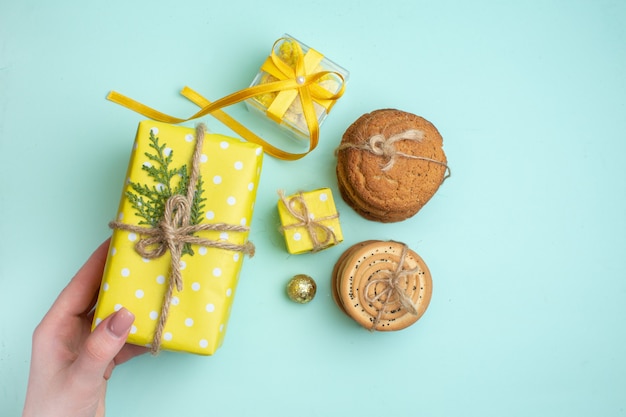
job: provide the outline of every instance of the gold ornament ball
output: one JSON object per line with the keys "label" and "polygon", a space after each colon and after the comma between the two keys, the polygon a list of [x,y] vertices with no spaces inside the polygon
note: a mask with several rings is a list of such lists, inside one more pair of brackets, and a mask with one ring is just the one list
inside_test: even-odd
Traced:
{"label": "gold ornament ball", "polygon": [[289,298],[293,301],[302,304],[310,302],[314,297],[316,293],[316,283],[310,276],[303,274],[297,274],[289,282],[287,286],[287,293]]}

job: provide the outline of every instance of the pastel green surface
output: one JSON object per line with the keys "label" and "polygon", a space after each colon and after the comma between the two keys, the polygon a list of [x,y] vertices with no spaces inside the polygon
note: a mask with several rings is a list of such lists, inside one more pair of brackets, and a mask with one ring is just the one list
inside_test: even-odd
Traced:
{"label": "pastel green surface", "polygon": [[[166,352],[155,358],[146,355],[116,369],[108,389],[108,416],[318,416],[322,415],[517,416],[622,416],[626,414],[626,163],[626,3],[622,1],[399,1],[231,2],[181,1],[168,5],[145,1],[0,1],[0,237],[0,416],[20,415],[28,375],[31,333],[59,292],[92,251],[110,232],[106,225],[115,213],[139,115],[104,100],[112,88],[175,116],[189,116],[197,110],[177,93],[186,84],[214,100],[249,84],[277,38],[288,32],[351,71],[346,92],[322,126],[320,147],[303,160],[288,163],[266,157],[251,232],[258,254],[244,264],[224,346],[212,358]],[[316,254],[289,255],[277,230],[276,189],[292,192],[329,186],[338,197],[333,151],[346,127],[363,113],[388,106],[412,112],[431,120],[442,134],[452,176],[416,217],[398,224],[377,224],[358,217],[338,196],[344,243]],[[414,326],[397,333],[368,333],[339,311],[331,300],[329,275],[336,258],[351,244],[366,239],[404,240],[425,259],[433,275],[434,291],[429,310]],[[284,292],[289,279],[300,272],[313,276],[318,284],[316,299],[304,306],[291,302]],[[239,104],[227,110],[238,119],[279,143],[272,128],[253,121],[256,117]],[[205,120],[214,132],[229,134],[228,130],[211,118]]]}

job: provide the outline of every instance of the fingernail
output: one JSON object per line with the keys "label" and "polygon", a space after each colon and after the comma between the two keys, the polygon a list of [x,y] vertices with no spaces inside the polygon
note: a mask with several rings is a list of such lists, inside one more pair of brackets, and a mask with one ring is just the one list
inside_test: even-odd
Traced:
{"label": "fingernail", "polygon": [[126,335],[134,321],[135,317],[130,311],[123,307],[114,314],[109,321],[107,328],[115,337],[119,338]]}

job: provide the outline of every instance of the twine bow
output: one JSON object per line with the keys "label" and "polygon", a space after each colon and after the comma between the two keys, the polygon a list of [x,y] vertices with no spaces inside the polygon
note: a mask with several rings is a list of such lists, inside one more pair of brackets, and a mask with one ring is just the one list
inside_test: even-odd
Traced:
{"label": "twine bow", "polygon": [[386,138],[383,134],[378,134],[371,136],[368,140],[363,143],[343,143],[336,149],[336,153],[345,149],[355,149],[364,150],[383,158],[384,162],[381,166],[381,171],[387,171],[393,167],[397,158],[399,157],[411,159],[422,160],[442,165],[447,169],[443,181],[450,176],[450,169],[446,163],[422,156],[412,155],[399,151],[394,147],[395,143],[402,140],[406,140],[418,142],[422,141],[424,137],[423,131],[415,129],[410,129]]}
{"label": "twine bow", "polygon": [[[316,252],[332,244],[337,244],[337,239],[335,233],[331,228],[321,223],[324,221],[338,218],[338,214],[322,217],[314,218],[310,213],[302,192],[300,192],[289,198],[285,197],[284,192],[280,189],[278,192],[280,198],[290,215],[297,219],[299,222],[281,227],[282,230],[304,227],[309,235],[313,244],[313,248],[312,252]],[[324,235],[324,239],[320,240],[320,234]]]}
{"label": "twine bow", "polygon": [[174,288],[179,292],[183,290],[183,282],[180,265],[183,247],[187,244],[218,248],[240,252],[252,257],[254,253],[254,245],[250,242],[241,245],[198,237],[194,234],[201,231],[249,232],[249,227],[221,223],[215,224],[201,224],[193,225],[189,224],[192,206],[200,173],[199,164],[205,132],[205,127],[202,123],[196,127],[196,142],[191,162],[191,172],[186,195],[173,195],[166,201],[163,216],[157,227],[146,227],[113,221],[108,224],[110,228],[128,231],[144,236],[135,243],[135,250],[138,255],[147,259],[159,258],[169,251],[171,255],[169,279],[162,305],[159,321],[154,333],[151,351],[154,355],[158,353],[161,345],[162,335],[168,316]]}
{"label": "twine bow", "polygon": [[[208,100],[187,86],[180,93],[202,109],[188,118],[177,118],[158,111],[121,94],[114,91],[109,92],[107,99],[130,109],[151,119],[167,123],[178,124],[210,114],[248,141],[262,146],[266,153],[277,158],[285,160],[296,160],[302,158],[315,149],[319,141],[319,124],[315,110],[314,101],[321,103],[334,102],[342,96],[345,88],[345,80],[341,73],[334,71],[312,71],[305,63],[305,57],[297,41],[289,38],[281,38],[275,43],[270,56],[271,61],[282,75],[279,80],[249,87],[226,96],[214,102]],[[273,146],[256,135],[220,109],[260,95],[291,90],[298,92],[309,134],[309,149],[303,153],[289,153]],[[293,69],[279,59],[273,50],[280,41],[288,41],[293,43],[295,55],[295,65]],[[330,75],[337,77],[340,82],[340,88],[336,93],[332,93],[318,85],[320,80]]]}
{"label": "twine bow", "polygon": [[[412,299],[406,292],[401,283],[405,277],[421,272],[419,265],[411,269],[403,269],[403,267],[408,249],[406,245],[403,245],[402,251],[396,268],[393,272],[386,270],[380,272],[384,277],[371,280],[365,287],[364,296],[366,301],[370,303],[379,302],[382,304],[372,324],[371,331],[375,330],[382,317],[386,310],[387,305],[391,303],[393,297],[395,294],[402,307],[406,309],[408,313],[416,316],[419,314],[416,303]],[[374,296],[369,295],[370,287],[382,284],[385,288],[381,291],[374,291]]]}

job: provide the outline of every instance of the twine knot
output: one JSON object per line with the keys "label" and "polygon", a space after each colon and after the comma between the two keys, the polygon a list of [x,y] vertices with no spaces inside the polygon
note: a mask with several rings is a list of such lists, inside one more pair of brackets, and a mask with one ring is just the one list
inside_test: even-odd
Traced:
{"label": "twine knot", "polygon": [[[379,272],[383,277],[372,280],[366,285],[364,295],[366,301],[372,304],[379,301],[382,305],[373,321],[371,328],[372,332],[376,328],[386,310],[387,305],[391,303],[394,295],[401,305],[408,313],[416,316],[419,314],[416,304],[408,294],[402,284],[405,277],[421,272],[419,265],[411,269],[403,269],[404,263],[409,248],[404,244],[402,250],[396,269],[393,271],[383,270]],[[373,290],[374,295],[370,297],[370,287],[383,284],[383,291]]]}
{"label": "twine knot", "polygon": [[[290,215],[297,219],[297,223],[291,224],[286,226],[282,226],[282,230],[304,227],[309,235],[311,239],[313,246],[312,252],[316,252],[321,250],[332,244],[337,244],[337,238],[332,228],[321,223],[322,221],[334,219],[338,218],[338,214],[331,215],[323,217],[315,218],[310,212],[305,200],[302,192],[299,192],[295,195],[289,198],[285,197],[284,192],[279,189],[278,194],[280,198]],[[324,238],[320,239],[321,234]]]}
{"label": "twine knot", "polygon": [[135,250],[138,255],[147,259],[159,258],[169,251],[171,256],[169,280],[164,297],[158,324],[155,330],[151,347],[152,354],[156,355],[160,350],[163,331],[166,323],[172,299],[174,288],[179,292],[183,290],[183,282],[180,264],[183,249],[186,244],[193,244],[206,247],[212,247],[241,252],[251,257],[254,255],[254,245],[248,241],[242,245],[202,238],[195,234],[200,231],[249,232],[249,227],[221,223],[215,224],[190,224],[191,212],[198,182],[200,175],[199,164],[206,127],[200,123],[196,128],[196,142],[191,161],[191,172],[186,195],[176,194],[169,197],[165,203],[163,215],[156,227],[144,227],[115,221],[109,223],[109,227],[141,234],[142,238],[135,243]]}
{"label": "twine knot", "polygon": [[381,171],[389,171],[394,165],[397,158],[399,157],[411,159],[422,160],[442,165],[447,169],[443,181],[450,176],[450,169],[446,163],[429,158],[415,155],[412,155],[396,150],[395,143],[402,140],[406,140],[418,142],[422,141],[424,137],[424,132],[417,129],[409,129],[386,138],[383,134],[377,134],[372,136],[363,143],[343,143],[336,149],[335,153],[345,149],[355,149],[364,150],[378,156],[382,157],[384,162],[381,165]]}
{"label": "twine knot", "polygon": [[423,139],[423,132],[419,130],[408,130],[406,131],[387,138],[382,134],[378,134],[371,137],[367,141],[369,149],[375,155],[384,157],[388,162],[382,170],[387,170],[393,165],[394,161],[397,156],[407,156],[407,155],[396,150],[395,143],[400,140],[411,140],[419,142]]}

